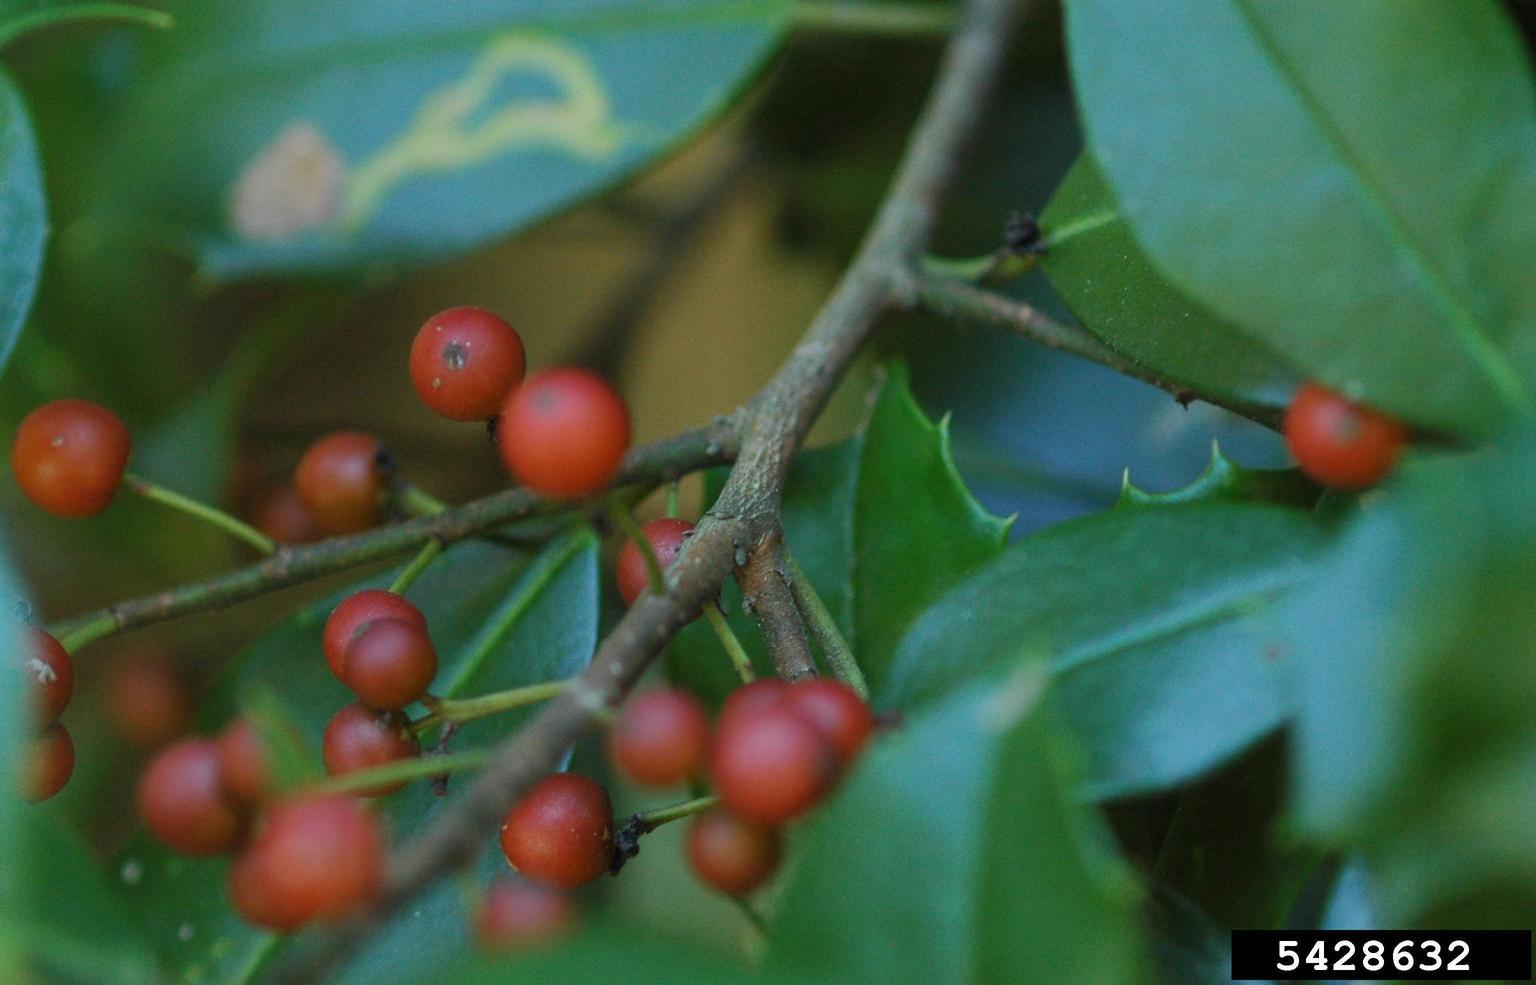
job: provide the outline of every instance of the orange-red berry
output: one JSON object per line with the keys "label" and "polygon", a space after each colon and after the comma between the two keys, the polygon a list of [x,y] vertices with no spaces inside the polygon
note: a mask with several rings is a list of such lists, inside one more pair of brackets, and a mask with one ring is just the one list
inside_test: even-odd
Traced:
{"label": "orange-red berry", "polygon": [[576,498],[594,493],[606,486],[617,472],[630,441],[630,418],[623,400],[606,381],[583,369],[558,368],[536,374],[510,393],[504,405],[497,430],[498,446],[505,466],[519,483],[538,493],[555,498]]}
{"label": "orange-red berry", "polygon": [[216,742],[220,779],[224,791],[233,801],[246,806],[255,806],[264,802],[271,791],[272,778],[266,751],[255,728],[247,719],[241,718],[231,723],[218,738]]}
{"label": "orange-red berry", "polygon": [[37,803],[51,798],[63,789],[72,774],[75,761],[74,745],[68,732],[62,724],[55,723],[27,741],[21,750],[18,784],[20,796],[28,802]]}
{"label": "orange-red berry", "polygon": [[381,589],[364,589],[350,595],[339,603],[328,618],[323,631],[322,642],[323,653],[330,668],[338,679],[343,679],[346,650],[364,625],[376,619],[389,618],[403,620],[427,631],[427,621],[418,608],[400,595]]}
{"label": "orange-red berry", "polygon": [[476,307],[452,307],[425,321],[414,340],[408,361],[413,386],[425,404],[436,413],[453,420],[471,421],[495,418],[508,392],[522,381],[525,369],[525,351],[519,335],[508,323],[490,311]]}
{"label": "orange-red berry", "polygon": [[738,708],[720,718],[710,759],[710,774],[716,790],[725,806],[742,819],[765,824],[781,824],[803,813],[816,804],[829,789],[837,770],[836,754],[828,741],[812,723],[780,703],[756,707]]}
{"label": "orange-red berry", "polygon": [[578,907],[570,895],[555,889],[509,878],[496,881],[487,891],[477,911],[475,925],[477,942],[482,949],[494,953],[515,951],[543,945],[566,935],[574,928],[579,916]]}
{"label": "orange-red berry", "polygon": [[294,484],[304,508],[318,528],[331,536],[360,532],[374,526],[382,516],[385,478],[380,462],[381,444],[375,437],[358,432],[336,432],[319,439],[305,452],[296,469]]}
{"label": "orange-red berry", "polygon": [[[644,524],[640,530],[650,545],[660,566],[664,569],[670,565],[680,550],[686,537],[695,526],[691,522],[673,518],[660,518]],[[633,541],[626,540],[617,557],[615,569],[619,593],[626,603],[631,605],[650,587],[649,572],[643,556]]]}
{"label": "orange-red berry", "polygon": [[1345,490],[1365,489],[1379,482],[1393,471],[1407,443],[1407,431],[1403,424],[1315,383],[1306,383],[1299,388],[1285,415],[1283,429],[1289,449],[1302,471],[1321,484]]}
{"label": "orange-red berry", "polygon": [[65,399],[40,406],[24,418],[17,431],[11,451],[12,469],[23,492],[36,506],[59,516],[82,517],[97,514],[109,505],[119,486],[132,450],[131,434],[118,416],[100,405],[77,399]]}
{"label": "orange-red berry", "polygon": [[170,660],[157,651],[134,650],[119,655],[106,669],[103,697],[106,714],[114,729],[129,742],[142,748],[155,748],[184,734],[190,726],[193,714],[192,697],[181,674]]}
{"label": "orange-red berry", "polygon": [[738,713],[749,710],[777,705],[788,690],[789,685],[779,678],[766,677],[745,684],[732,691],[722,703],[719,713],[719,722],[723,725]]}
{"label": "orange-red berry", "polygon": [[28,628],[23,653],[23,673],[34,714],[33,725],[38,728],[44,728],[55,723],[69,704],[73,694],[74,680],[72,660],[57,639],[41,629]]}
{"label": "orange-red berry", "polygon": [[[361,770],[415,757],[420,753],[418,743],[408,730],[408,720],[398,712],[379,713],[361,704],[351,704],[338,711],[329,722],[323,736],[322,753],[325,769],[330,776],[339,777]],[[401,789],[407,782],[402,781],[374,786],[353,792],[362,797],[381,797]]]}
{"label": "orange-red berry", "polygon": [[382,881],[385,836],[377,820],[357,799],[339,794],[309,794],[278,802],[268,811],[251,842],[229,871],[228,891],[235,908],[248,921],[277,930],[292,930],[318,920],[333,920],[347,916],[369,903]]}
{"label": "orange-red berry", "polygon": [[854,690],[842,682],[820,678],[809,678],[790,685],[783,697],[783,704],[812,723],[829,742],[835,751],[841,766],[847,766],[855,759],[874,729],[875,719],[869,707]]}
{"label": "orange-red berry", "polygon": [[724,810],[714,809],[700,814],[692,821],[686,840],[687,855],[694,871],[704,883],[730,896],[745,896],[763,885],[778,868],[782,852],[780,831],[777,827],[744,821]]}
{"label": "orange-red berry", "polygon": [[345,651],[342,680],[358,697],[363,704],[378,710],[401,709],[423,695],[436,675],[438,663],[437,655],[426,630],[409,620],[386,618],[365,622]]}
{"label": "orange-red berry", "polygon": [[277,543],[288,545],[308,544],[323,539],[326,534],[316,523],[307,510],[295,487],[290,482],[270,491],[257,507],[253,519],[254,526]]}
{"label": "orange-red berry", "polygon": [[630,779],[643,786],[661,788],[682,784],[702,773],[707,759],[710,729],[707,714],[697,700],[685,691],[669,687],[657,687],[638,692],[630,697],[619,713],[609,734],[609,747],[612,761]]}
{"label": "orange-red berry", "polygon": [[526,878],[539,884],[564,889],[574,889],[609,871],[613,857],[612,807],[606,789],[589,778],[562,772],[545,778],[528,791],[510,811],[501,829],[501,845],[508,862]]}
{"label": "orange-red berry", "polygon": [[152,760],[139,780],[136,801],[139,813],[152,834],[171,849],[186,855],[216,855],[236,848],[246,831],[245,813],[227,796],[222,783],[217,745],[208,739],[188,738],[168,746]]}

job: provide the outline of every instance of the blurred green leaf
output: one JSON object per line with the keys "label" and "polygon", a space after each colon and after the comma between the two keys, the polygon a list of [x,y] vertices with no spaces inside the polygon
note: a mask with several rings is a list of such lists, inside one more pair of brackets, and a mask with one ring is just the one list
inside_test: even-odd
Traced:
{"label": "blurred green leaf", "polygon": [[31,32],[63,24],[96,21],[133,23],[163,29],[172,26],[174,20],[164,12],[128,3],[103,2],[53,3],[16,3],[0,4],[0,45],[4,45]]}
{"label": "blurred green leaf", "polygon": [[873,746],[839,795],[810,826],[771,927],[769,967],[822,969],[845,981],[932,985],[951,983],[1135,982],[1140,978],[1141,945],[1134,917],[1136,893],[1096,815],[1075,801],[1076,765],[1050,715],[1039,706],[1045,668],[1026,665],[1000,686],[967,688],[924,710]]}
{"label": "blurred green leaf", "polygon": [[1040,224],[1044,237],[1041,264],[1051,283],[1083,325],[1117,351],[1150,370],[1201,393],[1259,405],[1284,406],[1296,384],[1296,374],[1279,356],[1188,298],[1166,280],[1141,250],[1091,154],[1083,153],[1072,167],[1042,214]]}
{"label": "blurred green leaf", "polygon": [[785,0],[668,0],[664,2],[549,0],[472,0],[451,4],[350,0],[321,6],[290,0],[225,5],[183,0],[170,6],[179,27],[149,47],[146,78],[120,119],[121,144],[99,179],[98,213],[107,216],[144,209],[159,217],[160,235],[194,256],[208,275],[227,278],[276,271],[356,270],[442,258],[509,234],[619,182],[680,144],[735,97],[775,46],[793,4]]}
{"label": "blurred green leaf", "polygon": [[1496,2],[1292,3],[1085,0],[1066,6],[1071,62],[1090,145],[1138,239],[1153,260],[1183,291],[1313,376],[1416,423],[1458,432],[1489,433],[1499,421],[1531,414],[1530,385],[1536,370],[1536,241],[1523,217],[1536,213],[1536,102],[1524,50]]}
{"label": "blurred green leaf", "polygon": [[4,367],[22,330],[38,285],[48,231],[44,186],[33,129],[24,101],[9,75],[0,69],[0,370]]}
{"label": "blurred green leaf", "polygon": [[807,979],[772,974],[723,957],[699,952],[680,944],[637,936],[612,927],[601,927],[566,945],[498,959],[482,957],[462,967],[451,968],[446,977],[441,970],[412,981],[417,985],[436,985],[446,980],[458,985],[519,985],[536,981],[566,985],[683,985],[785,985]]}
{"label": "blurred green leaf", "polygon": [[[1002,551],[1008,524],[987,514],[965,488],[950,458],[947,423],[930,423],[911,395],[903,366],[893,364],[873,401],[867,425],[854,438],[798,456],[784,491],[782,516],[786,542],[832,613],[872,687],[884,677],[900,637],[910,623],[948,587]],[[718,698],[736,683],[721,647],[706,625],[690,626],[669,649],[670,672],[704,693]],[[760,635],[750,619],[741,613],[740,596],[733,583],[723,596],[737,633],[762,666]]]}
{"label": "blurred green leaf", "polygon": [[[597,640],[596,540],[589,528],[576,527],[533,554],[480,541],[463,542],[437,560],[407,594],[427,615],[442,664],[432,692],[444,697],[473,695],[571,676],[586,666]],[[124,855],[123,864],[135,866],[134,902],[166,964],[188,980],[229,985],[257,980],[287,941],[247,925],[229,910],[224,891],[225,862],[177,858],[143,837]],[[356,586],[303,610],[258,640],[239,661],[204,715],[210,729],[222,726],[245,700],[277,702],[315,750],[330,716],[353,699],[325,666],[319,638],[330,609]],[[370,985],[412,981],[453,959],[467,947],[466,920],[455,885],[446,884],[424,897],[394,925],[386,927],[335,981]],[[382,801],[394,836],[407,837],[431,820],[446,804],[419,782]],[[454,739],[454,750],[491,746],[537,710],[526,709],[468,723]],[[484,875],[506,868],[498,850],[491,845],[481,863]],[[367,581],[370,586],[388,585],[388,576]]]}
{"label": "blurred green leaf", "polygon": [[1063,719],[1088,750],[1087,788],[1096,797],[1167,788],[1199,775],[1279,727],[1287,715],[1282,665],[1292,657],[1289,626],[1276,613],[1276,603],[1308,580],[1323,540],[1315,523],[1299,511],[1264,505],[1206,503],[1112,511],[1057,526],[1021,541],[939,599],[905,635],[876,700],[904,709],[936,700],[980,674],[996,673],[1021,661],[1048,658]]}

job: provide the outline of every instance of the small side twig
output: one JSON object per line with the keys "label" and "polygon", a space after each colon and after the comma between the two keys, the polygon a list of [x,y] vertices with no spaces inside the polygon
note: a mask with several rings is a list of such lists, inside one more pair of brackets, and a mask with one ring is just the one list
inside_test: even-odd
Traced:
{"label": "small side twig", "polygon": [[807,575],[798,563],[786,543],[781,550],[785,571],[795,604],[811,634],[820,648],[836,678],[851,687],[867,702],[870,694],[867,682],[835,620]]}
{"label": "small side twig", "polygon": [[746,610],[758,621],[770,656],[780,677],[789,682],[816,674],[804,623],[785,574],[780,534],[774,533],[763,539],[737,572]]}

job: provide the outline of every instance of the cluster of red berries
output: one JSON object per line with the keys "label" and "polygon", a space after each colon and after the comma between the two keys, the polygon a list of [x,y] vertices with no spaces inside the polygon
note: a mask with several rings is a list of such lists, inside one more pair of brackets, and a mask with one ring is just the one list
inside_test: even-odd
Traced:
{"label": "cluster of red berries", "polygon": [[75,761],[74,745],[69,733],[59,719],[71,701],[74,689],[73,663],[58,639],[41,630],[33,628],[26,631],[22,654],[21,669],[29,697],[29,712],[33,733],[23,751],[17,783],[21,797],[33,803],[49,799],[63,789],[72,774]]}

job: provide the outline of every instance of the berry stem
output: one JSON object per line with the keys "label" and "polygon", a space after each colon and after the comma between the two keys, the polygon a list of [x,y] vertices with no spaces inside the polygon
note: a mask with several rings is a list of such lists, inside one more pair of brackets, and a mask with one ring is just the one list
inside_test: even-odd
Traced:
{"label": "berry stem", "polygon": [[981,285],[1001,283],[1019,277],[1033,269],[1038,264],[1038,257],[1033,254],[1019,254],[1005,247],[984,255],[966,258],[949,258],[930,255],[923,258],[922,267],[925,272],[935,276]]}
{"label": "berry stem", "polygon": [[450,754],[433,754],[394,762],[349,773],[342,776],[328,779],[314,789],[330,792],[353,792],[378,787],[384,787],[401,782],[447,775],[459,772],[481,769],[493,760],[493,749],[482,749]]}
{"label": "berry stem", "polygon": [[781,551],[794,601],[812,636],[820,647],[835,677],[852,688],[867,702],[870,696],[868,685],[847,642],[843,637],[833,617],[809,578],[800,566],[786,544]]}
{"label": "berry stem", "polygon": [[689,817],[714,807],[719,801],[718,797],[711,795],[696,798],[673,805],[635,814],[632,818],[643,832],[650,832],[667,823]]}
{"label": "berry stem", "polygon": [[236,518],[216,508],[161,486],[131,472],[126,472],[123,477],[123,485],[132,492],[146,499],[175,509],[214,526],[265,555],[271,555],[277,552],[278,546],[272,539]]}
{"label": "berry stem", "polygon": [[722,644],[739,676],[744,683],[751,683],[756,678],[750,658],[724,615],[715,602],[705,604],[703,609],[706,619]]}
{"label": "berry stem", "polygon": [[676,519],[680,512],[680,484],[676,479],[667,484],[666,495],[666,517]]}
{"label": "berry stem", "polygon": [[401,596],[445,549],[443,541],[435,538],[426,542],[412,561],[404,567],[389,587],[388,591]]}
{"label": "berry stem", "polygon": [[432,517],[444,513],[450,508],[448,504],[426,492],[414,484],[404,480],[398,480],[392,492],[398,507],[407,515],[414,518]]}
{"label": "berry stem", "polygon": [[410,729],[413,734],[419,734],[439,725],[459,724],[555,698],[569,687],[573,681],[564,679],[510,689],[469,698],[436,700],[431,703],[429,713],[411,724]]}
{"label": "berry stem", "polygon": [[71,655],[88,644],[111,635],[117,631],[118,627],[116,618],[110,612],[74,626],[68,633],[58,637],[61,645]]}

